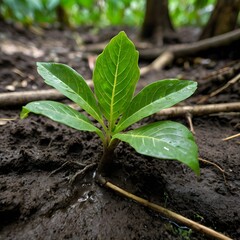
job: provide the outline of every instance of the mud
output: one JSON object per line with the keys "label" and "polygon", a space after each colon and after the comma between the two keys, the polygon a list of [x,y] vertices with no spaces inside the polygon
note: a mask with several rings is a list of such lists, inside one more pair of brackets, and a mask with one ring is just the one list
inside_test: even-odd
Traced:
{"label": "mud", "polygon": [[[24,120],[18,119],[4,123],[0,126],[0,239],[142,239],[208,239],[206,237],[166,218],[95,183],[94,178],[95,169],[88,171],[84,178],[77,178],[73,185],[68,182],[81,167],[73,162],[85,164],[98,163],[102,149],[100,140],[93,133],[78,132],[65,126],[53,122],[43,117],[32,115]],[[128,144],[120,143],[115,152],[113,171],[108,180],[130,192],[174,211],[236,239],[240,239],[240,162],[239,138],[223,142],[222,138],[239,133],[239,115],[224,115],[194,117],[193,122],[196,140],[199,147],[199,156],[216,164],[223,169],[224,173],[214,165],[201,162],[201,174],[199,178],[189,169],[176,161],[165,161],[137,154]],[[64,34],[56,30],[43,36],[34,37],[30,33],[15,31],[10,27],[1,33],[7,40],[31,43],[44,53],[41,57],[34,57],[18,52],[11,55],[1,51],[0,56],[0,75],[1,79],[0,92],[10,91],[5,87],[16,81],[15,91],[47,88],[36,72],[34,62],[50,60],[54,51],[59,61],[67,63],[73,67],[77,65],[77,69],[86,78],[91,78],[91,73],[86,58],[69,58],[80,54],[66,31]],[[172,68],[149,74],[140,80],[142,84],[162,78],[179,76],[197,80],[201,83],[202,78],[215,70],[223,67],[234,60],[230,58],[215,60],[214,68],[210,69],[202,65],[195,65],[188,69],[176,64]],[[235,85],[210,101],[212,102],[239,101],[239,85]],[[0,118],[13,118],[19,115],[20,107],[9,109],[1,109]],[[154,116],[140,122],[139,125],[163,119],[163,117]],[[187,103],[194,103],[204,93],[199,91]],[[187,120],[183,117],[174,120],[188,125]],[[65,162],[70,162],[61,169],[55,173],[50,173],[62,166]],[[19,69],[24,75],[14,72],[14,68]],[[25,80],[28,84],[18,84]]]}

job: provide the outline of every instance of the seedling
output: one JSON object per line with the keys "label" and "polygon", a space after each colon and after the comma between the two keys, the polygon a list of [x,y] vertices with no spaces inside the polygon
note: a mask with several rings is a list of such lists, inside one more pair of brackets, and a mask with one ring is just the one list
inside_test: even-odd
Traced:
{"label": "seedling", "polygon": [[172,79],[157,81],[143,88],[139,93],[134,96],[135,88],[140,75],[138,64],[138,54],[133,43],[128,38],[124,32],[121,32],[113,38],[96,60],[96,64],[93,75],[94,93],[87,84],[83,77],[75,71],[66,65],[57,63],[37,63],[38,73],[44,78],[46,83],[56,89],[77,104],[83,109],[94,119],[100,124],[99,128],[86,116],[66,105],[55,101],[38,101],[29,103],[23,107],[21,114],[22,119],[28,116],[29,112],[42,115],[73,128],[79,130],[94,132],[99,136],[103,144],[103,154],[98,167],[98,174],[106,174],[111,163],[114,150],[120,141],[128,142],[138,153],[162,159],[177,160],[187,165],[197,174],[199,174],[198,150],[192,134],[184,125],[171,121],[161,121],[149,124],[133,130],[125,130],[130,126],[138,121],[163,109],[170,107],[192,95],[197,87],[197,83],[192,81]]}

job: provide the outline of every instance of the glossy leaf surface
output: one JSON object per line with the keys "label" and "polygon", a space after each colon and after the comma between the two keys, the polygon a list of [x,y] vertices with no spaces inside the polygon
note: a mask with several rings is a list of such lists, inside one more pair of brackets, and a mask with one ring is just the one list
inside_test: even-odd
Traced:
{"label": "glossy leaf surface", "polygon": [[64,104],[52,101],[35,101],[37,102],[32,102],[23,107],[21,114],[21,118],[25,118],[28,116],[29,112],[31,112],[45,116],[55,121],[66,125],[75,129],[80,130],[86,131],[95,132],[102,138],[103,136],[102,132],[92,124],[90,120],[84,115]]}
{"label": "glossy leaf surface", "polygon": [[124,32],[120,32],[117,36],[114,37],[106,47],[103,52],[97,59],[93,77],[95,93],[96,95],[102,111],[104,115],[109,122],[112,127],[116,120],[123,112],[129,104],[132,98],[133,94],[135,90],[136,84],[139,78],[138,57],[138,53],[135,49],[135,47],[131,41],[129,40]]}
{"label": "glossy leaf surface", "polygon": [[44,78],[46,83],[56,89],[64,95],[76,103],[87,112],[94,118],[99,121],[102,119],[101,114],[94,95],[90,88],[87,84],[83,77],[74,70],[68,66],[63,64],[55,63],[43,63],[37,62],[38,69],[38,73]]}
{"label": "glossy leaf surface", "polygon": [[124,133],[118,133],[112,137],[116,138],[128,143],[139,153],[146,155],[163,159],[174,159],[179,161],[185,164],[191,168],[196,174],[199,174],[198,149],[192,134],[186,127],[181,124],[175,122],[169,121],[163,121],[150,124],[128,132]]}
{"label": "glossy leaf surface", "polygon": [[153,83],[147,86],[135,96],[132,100],[130,104],[124,113],[116,128],[115,132],[121,131],[125,129],[129,126],[134,123],[163,109],[170,107],[179,102],[187,98],[193,94],[197,87],[197,83],[192,81],[171,79],[169,80],[161,80]]}

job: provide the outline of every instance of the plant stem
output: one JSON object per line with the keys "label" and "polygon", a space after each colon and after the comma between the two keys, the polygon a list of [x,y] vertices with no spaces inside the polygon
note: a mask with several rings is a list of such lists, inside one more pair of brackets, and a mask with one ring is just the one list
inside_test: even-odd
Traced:
{"label": "plant stem", "polygon": [[103,154],[101,158],[100,162],[98,166],[97,173],[99,175],[108,175],[110,171],[111,164],[113,160],[114,151],[119,142],[119,140],[115,139],[111,141],[109,142],[111,143],[104,145],[104,147]]}

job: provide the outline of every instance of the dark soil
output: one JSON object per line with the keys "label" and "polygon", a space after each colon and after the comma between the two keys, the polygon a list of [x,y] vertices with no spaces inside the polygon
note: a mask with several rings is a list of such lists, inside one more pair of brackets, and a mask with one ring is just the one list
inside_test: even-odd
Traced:
{"label": "dark soil", "polygon": [[[87,164],[98,163],[102,149],[100,140],[93,134],[74,130],[39,116],[32,115],[24,120],[18,119],[6,122],[2,118],[13,118],[19,115],[20,107],[0,109],[0,239],[133,239],[207,239],[207,237],[174,222],[95,183],[94,179],[95,169],[91,170],[82,178],[77,178],[73,185],[69,184],[69,180],[80,168],[71,161]],[[239,115],[220,114],[193,118],[196,140],[199,147],[199,156],[215,163],[225,170],[225,175],[215,166],[201,162],[201,174],[199,178],[189,169],[176,161],[164,161],[140,155],[126,144],[121,143],[116,150],[113,170],[108,180],[130,192],[163,206],[225,234],[234,239],[240,239],[240,162],[239,137],[225,142],[221,139],[239,133]],[[119,29],[107,29],[97,35],[92,34],[90,29],[82,29],[75,33],[51,29],[43,31],[43,35],[1,24],[0,29],[0,92],[19,91],[49,88],[36,73],[35,61],[52,61],[66,63],[81,73],[86,79],[90,79],[92,74],[88,64],[88,54],[80,51],[75,40],[80,38],[84,41],[99,42],[115,34]],[[190,105],[196,103],[203,95],[211,92],[233,77],[239,69],[234,68],[239,62],[231,48],[227,51],[223,49],[205,53],[196,62],[196,58],[180,59],[167,69],[149,74],[140,79],[139,86],[160,79],[171,77],[193,79],[199,82],[199,91],[187,101]],[[231,102],[239,101],[240,89],[237,83],[205,103]],[[139,124],[161,120],[162,117],[155,116],[144,120]],[[69,161],[67,165],[57,172],[50,175],[54,170]],[[225,75],[218,70],[225,68],[233,71]],[[173,119],[187,125],[186,118]],[[213,80],[209,86],[209,79]],[[147,64],[140,61],[141,65]]]}

